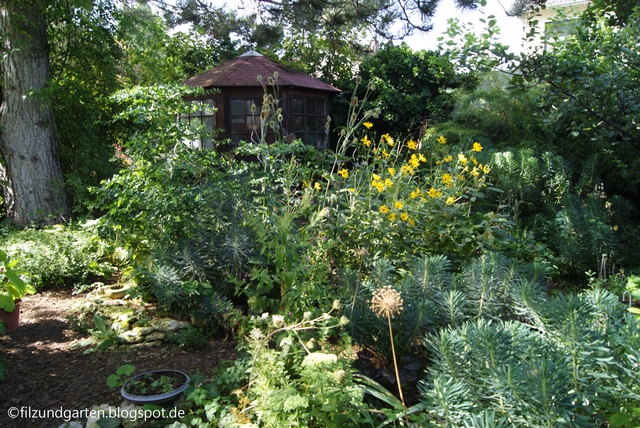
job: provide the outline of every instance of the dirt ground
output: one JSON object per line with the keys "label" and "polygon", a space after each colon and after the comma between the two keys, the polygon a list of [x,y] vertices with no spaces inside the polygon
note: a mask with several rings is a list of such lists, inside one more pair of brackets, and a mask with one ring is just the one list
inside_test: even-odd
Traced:
{"label": "dirt ground", "polygon": [[107,387],[106,380],[122,364],[134,364],[137,373],[155,369],[178,369],[190,375],[198,373],[208,374],[223,360],[233,359],[235,355],[235,344],[231,341],[213,340],[207,349],[187,352],[166,344],[155,347],[144,345],[120,346],[105,352],[83,354],[84,349],[70,350],[69,345],[75,341],[87,337],[71,330],[65,319],[69,308],[78,296],[72,296],[69,290],[52,290],[25,297],[22,304],[19,328],[13,332],[0,337],[0,356],[8,366],[5,379],[0,382],[0,428],[56,428],[63,423],[64,419],[32,419],[23,417],[11,418],[8,414],[16,411],[10,408],[20,409],[25,416],[28,412],[63,409],[75,411],[106,403],[118,406],[122,401],[118,389]]}

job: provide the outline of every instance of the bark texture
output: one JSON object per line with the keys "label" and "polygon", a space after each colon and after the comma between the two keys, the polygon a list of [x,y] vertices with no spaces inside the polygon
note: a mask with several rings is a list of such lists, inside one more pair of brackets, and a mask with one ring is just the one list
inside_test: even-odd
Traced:
{"label": "bark texture", "polygon": [[50,77],[46,25],[40,0],[0,0],[0,29],[2,33],[2,88],[0,112],[0,153],[3,159],[0,163],[0,178],[3,188],[7,216],[20,224],[36,223],[40,224],[53,223],[67,220],[68,208],[57,150],[57,140],[52,109],[43,93]]}

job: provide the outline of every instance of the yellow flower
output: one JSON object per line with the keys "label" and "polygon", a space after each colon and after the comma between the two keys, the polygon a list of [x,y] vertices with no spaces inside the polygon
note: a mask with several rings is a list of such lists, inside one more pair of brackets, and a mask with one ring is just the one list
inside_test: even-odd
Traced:
{"label": "yellow flower", "polygon": [[474,142],[472,148],[473,151],[477,152],[481,152],[483,148],[478,142]]}
{"label": "yellow flower", "polygon": [[393,137],[392,137],[387,133],[382,136],[382,137],[390,147],[393,147],[394,143],[395,143]]}
{"label": "yellow flower", "polygon": [[402,165],[401,168],[401,173],[404,175],[412,175],[414,172],[414,168],[413,168],[409,165]]}
{"label": "yellow flower", "polygon": [[404,205],[403,204],[403,203],[399,201],[395,201],[394,203],[394,207],[397,209],[402,209]]}
{"label": "yellow flower", "polygon": [[418,158],[420,162],[426,162],[426,158],[421,152],[419,155],[418,153]]}
{"label": "yellow flower", "polygon": [[436,165],[441,165],[442,163],[443,162],[437,161],[436,160]]}
{"label": "yellow flower", "polygon": [[450,155],[446,157],[442,160],[446,163],[451,162],[453,159],[454,158]]}
{"label": "yellow flower", "polygon": [[366,121],[368,122],[363,122],[363,126],[364,126],[368,129],[372,128],[373,127],[373,123]]}
{"label": "yellow flower", "polygon": [[445,137],[441,135],[436,141],[441,144],[445,144],[447,140],[446,139]]}
{"label": "yellow flower", "polygon": [[351,193],[355,193],[355,188],[351,187],[352,188],[347,188],[346,190]]}
{"label": "yellow flower", "polygon": [[444,184],[448,186],[451,184],[453,178],[450,173],[445,173],[442,178],[443,185]]}
{"label": "yellow flower", "polygon": [[401,212],[400,219],[403,221],[407,221],[409,218],[408,214],[405,212],[403,212],[402,214]]}
{"label": "yellow flower", "polygon": [[392,221],[395,221],[396,219],[396,215],[395,213],[391,213],[388,215],[388,219]]}
{"label": "yellow flower", "polygon": [[474,165],[478,165],[478,163],[477,159],[473,156],[470,157],[472,158],[470,158],[472,162]]}
{"label": "yellow flower", "polygon": [[447,201],[445,201],[447,205],[450,205],[455,203],[455,197],[451,196],[450,196],[445,200]]}
{"label": "yellow flower", "polygon": [[412,167],[417,168],[419,167],[419,161],[418,157],[414,154],[413,154],[410,159],[409,162],[410,163]]}
{"label": "yellow flower", "polygon": [[305,180],[302,181],[303,188],[305,188],[309,187],[309,182]]}
{"label": "yellow flower", "polygon": [[384,155],[385,159],[387,159],[391,156],[390,155],[385,149],[383,149],[383,153],[382,154]]}
{"label": "yellow flower", "polygon": [[319,182],[315,182],[314,185],[315,190],[319,191],[320,189],[321,191],[322,187],[320,183]]}
{"label": "yellow flower", "polygon": [[436,189],[432,187],[428,192],[429,197],[438,198],[443,194],[441,192],[436,190]]}
{"label": "yellow flower", "polygon": [[368,147],[371,145],[371,140],[367,137],[369,136],[364,136],[361,140],[364,145]]}
{"label": "yellow flower", "polygon": [[392,168],[388,168],[388,171],[391,176],[395,176],[396,172],[396,169],[391,167]]}
{"label": "yellow flower", "polygon": [[474,166],[473,170],[469,173],[475,177],[478,177],[480,174],[480,172],[479,172],[477,167]]}
{"label": "yellow flower", "polygon": [[409,219],[408,221],[411,226],[415,226],[415,224],[416,224],[414,219]]}
{"label": "yellow flower", "polygon": [[482,168],[483,172],[486,174],[488,174],[490,170],[488,166],[489,165],[484,165]]}
{"label": "yellow flower", "polygon": [[384,214],[389,212],[390,211],[388,207],[386,205],[382,205],[381,207],[380,205],[379,212]]}
{"label": "yellow flower", "polygon": [[468,161],[467,157],[462,153],[459,153],[458,156],[458,161],[464,165],[466,165]]}
{"label": "yellow flower", "polygon": [[374,173],[373,175],[372,173],[372,179],[378,181],[382,178],[378,175]]}
{"label": "yellow flower", "polygon": [[384,184],[387,187],[391,187],[393,186],[393,182],[388,178],[386,178]]}
{"label": "yellow flower", "polygon": [[346,169],[344,168],[340,170],[339,169],[338,174],[340,174],[343,178],[347,179],[349,175],[349,171]]}
{"label": "yellow flower", "polygon": [[420,196],[420,190],[419,188],[415,190],[410,193],[410,197],[413,199],[415,199],[419,194]]}
{"label": "yellow flower", "polygon": [[379,193],[383,192],[384,188],[384,184],[381,182],[374,182],[372,185],[377,189]]}
{"label": "yellow flower", "polygon": [[416,150],[417,148],[417,143],[412,139],[410,139],[407,144],[407,147],[411,150]]}

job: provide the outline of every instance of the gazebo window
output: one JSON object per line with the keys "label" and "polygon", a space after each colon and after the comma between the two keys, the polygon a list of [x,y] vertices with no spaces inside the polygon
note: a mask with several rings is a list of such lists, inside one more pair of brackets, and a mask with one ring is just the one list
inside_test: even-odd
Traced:
{"label": "gazebo window", "polygon": [[260,113],[262,98],[238,98],[236,99],[231,99],[231,139],[233,144],[237,146],[240,141],[251,141],[252,133],[259,127]]}
{"label": "gazebo window", "polygon": [[196,105],[196,110],[189,113],[185,113],[181,115],[181,120],[186,121],[200,132],[204,129],[205,134],[198,137],[193,136],[193,139],[184,142],[193,148],[202,149],[214,149],[213,136],[213,132],[215,128],[215,105],[212,99],[203,100],[192,101],[190,102]]}
{"label": "gazebo window", "polygon": [[313,98],[296,98],[294,97],[292,101],[293,125],[293,133],[305,143],[320,148],[326,148],[328,144],[327,116],[328,118],[327,104],[326,100]]}

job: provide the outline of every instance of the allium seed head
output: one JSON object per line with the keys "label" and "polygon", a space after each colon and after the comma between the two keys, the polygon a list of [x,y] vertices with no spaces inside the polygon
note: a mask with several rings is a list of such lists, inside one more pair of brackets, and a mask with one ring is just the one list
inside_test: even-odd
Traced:
{"label": "allium seed head", "polygon": [[391,318],[396,314],[401,312],[403,308],[403,300],[399,292],[389,286],[374,291],[371,301],[371,310],[378,316],[383,316],[386,318]]}

